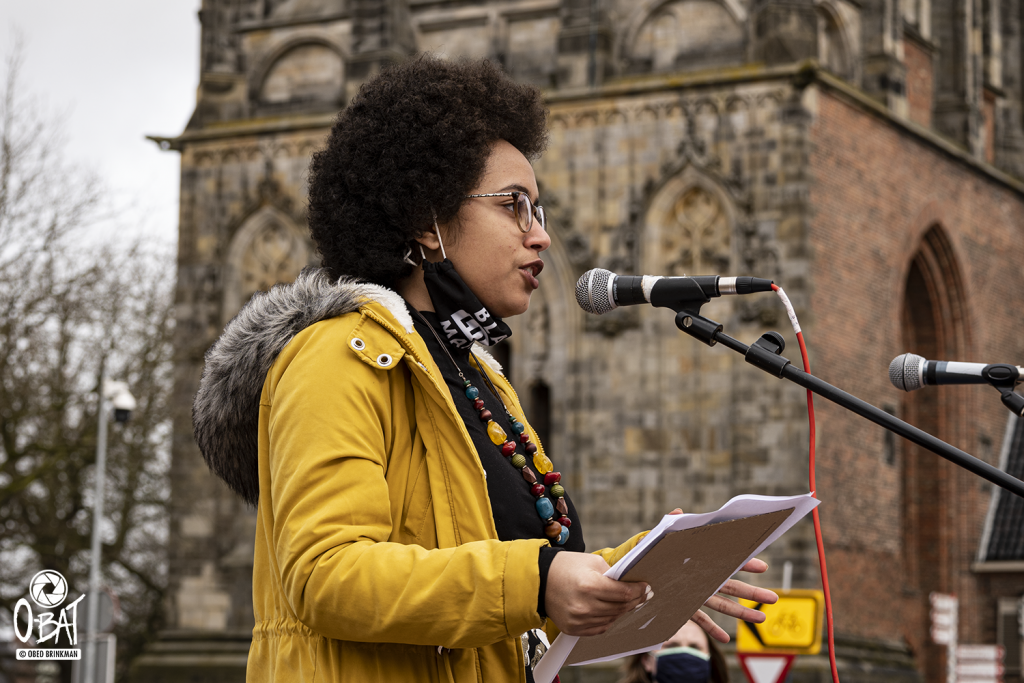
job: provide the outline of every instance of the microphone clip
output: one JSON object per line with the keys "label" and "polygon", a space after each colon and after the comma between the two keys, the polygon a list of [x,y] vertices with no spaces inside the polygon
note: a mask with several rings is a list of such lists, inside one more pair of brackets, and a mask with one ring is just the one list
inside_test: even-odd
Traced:
{"label": "microphone clip", "polygon": [[1024,417],[1024,397],[1014,392],[1012,388],[1004,388],[996,387],[1001,393],[1001,401],[1013,414],[1019,417]]}
{"label": "microphone clip", "polygon": [[992,386],[1002,390],[1008,390],[1012,392],[1013,388],[1018,382],[1018,370],[1015,366],[1006,364],[991,364],[986,366],[982,372],[982,377]]}
{"label": "microphone clip", "polygon": [[657,287],[652,288],[649,300],[652,306],[668,308],[679,313],[685,312],[699,317],[701,307],[710,301],[710,297],[693,277],[681,276],[659,280]]}
{"label": "microphone clip", "polygon": [[711,300],[697,282],[691,278],[683,276],[664,281],[671,286],[654,289],[651,294],[650,302],[653,306],[668,308],[676,311],[675,322],[678,329],[710,347],[717,343],[716,335],[723,330],[723,325],[700,315],[700,308]]}

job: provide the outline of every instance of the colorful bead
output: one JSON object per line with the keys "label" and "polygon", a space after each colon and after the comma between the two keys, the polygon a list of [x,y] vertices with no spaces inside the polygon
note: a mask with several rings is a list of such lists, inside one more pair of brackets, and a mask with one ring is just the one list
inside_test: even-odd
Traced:
{"label": "colorful bead", "polygon": [[479,398],[478,398],[474,400],[473,404],[475,409],[477,410],[481,410],[485,407],[483,399]]}
{"label": "colorful bead", "polygon": [[550,500],[546,497],[542,497],[537,499],[535,503],[536,509],[538,514],[541,518],[546,520],[552,518],[554,514],[554,509]]}
{"label": "colorful bead", "polygon": [[560,537],[562,529],[562,526],[556,521],[550,521],[546,526],[544,532],[547,537],[551,539],[556,539]]}
{"label": "colorful bead", "polygon": [[550,490],[552,495],[560,498],[564,496],[565,491],[561,484],[557,483],[552,485]]}
{"label": "colorful bead", "polygon": [[480,411],[480,415],[479,416],[482,421],[489,421],[492,417],[492,413],[488,410],[485,409]]}
{"label": "colorful bead", "polygon": [[560,534],[559,538],[555,542],[559,545],[564,545],[567,540],[569,536],[569,528],[563,527]]}
{"label": "colorful bead", "polygon": [[561,474],[558,472],[551,471],[544,474],[544,482],[546,486],[550,486],[556,483],[560,482]]}
{"label": "colorful bead", "polygon": [[514,420],[511,424],[512,430],[518,434],[521,434],[525,432],[525,427],[522,423]]}
{"label": "colorful bead", "polygon": [[512,465],[518,469],[521,469],[526,466],[526,459],[524,455],[517,453],[512,456],[511,461]]}
{"label": "colorful bead", "polygon": [[542,496],[545,492],[545,486],[539,482],[531,485],[531,493],[536,497]]}
{"label": "colorful bead", "polygon": [[525,450],[526,454],[531,455],[537,451],[537,446],[533,442],[525,444]]}
{"label": "colorful bead", "polygon": [[507,457],[511,456],[515,452],[516,448],[516,444],[511,441],[506,441],[502,446],[502,454]]}
{"label": "colorful bead", "polygon": [[553,470],[553,463],[542,453],[538,451],[537,453],[533,455],[533,462],[535,467],[540,474],[545,475]]}
{"label": "colorful bead", "polygon": [[465,394],[468,399],[474,400],[478,398],[480,394],[479,390],[475,387],[470,385],[465,390]]}
{"label": "colorful bead", "polygon": [[524,444],[529,443],[529,435],[525,433],[519,435],[519,441]]}
{"label": "colorful bead", "polygon": [[487,425],[487,433],[492,442],[496,445],[502,445],[506,439],[506,433],[495,421],[489,421]]}
{"label": "colorful bead", "polygon": [[556,503],[556,507],[559,512],[563,515],[568,515],[568,509],[564,497],[559,497]]}
{"label": "colorful bead", "polygon": [[522,473],[525,480],[529,483],[534,484],[538,483],[536,476],[530,468],[524,466],[522,469]]}
{"label": "colorful bead", "polygon": [[571,527],[572,524],[570,519],[566,516],[561,516],[557,521],[564,527]]}

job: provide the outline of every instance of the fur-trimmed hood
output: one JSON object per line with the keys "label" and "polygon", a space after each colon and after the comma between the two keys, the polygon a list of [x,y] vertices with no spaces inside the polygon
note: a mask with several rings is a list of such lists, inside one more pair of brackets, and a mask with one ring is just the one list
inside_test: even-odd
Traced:
{"label": "fur-trimmed hood", "polygon": [[260,397],[267,374],[279,354],[295,335],[317,322],[355,311],[369,300],[383,305],[409,333],[413,333],[413,322],[403,299],[393,291],[381,286],[343,278],[332,282],[324,269],[310,267],[303,270],[294,283],[274,286],[269,292],[256,294],[228,324],[220,337],[207,352],[200,385],[193,404],[194,436],[208,467],[254,507],[259,497],[258,463],[258,426]]}

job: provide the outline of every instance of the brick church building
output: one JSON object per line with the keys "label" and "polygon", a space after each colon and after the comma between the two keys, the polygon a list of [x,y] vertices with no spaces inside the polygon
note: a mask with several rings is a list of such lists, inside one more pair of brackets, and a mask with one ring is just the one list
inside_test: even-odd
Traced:
{"label": "brick church building", "polygon": [[[729,350],[705,347],[675,329],[671,312],[640,306],[592,317],[575,306],[572,286],[583,271],[600,266],[622,274],[746,274],[775,279],[790,294],[804,327],[814,374],[1019,477],[1024,475],[1024,421],[1015,422],[988,387],[931,387],[909,394],[896,391],[886,377],[890,360],[907,351],[933,359],[1024,364],[1024,9],[1012,0],[202,0],[201,70],[195,112],[183,133],[153,140],[181,155],[169,629],[134,665],[135,678],[148,681],[241,680],[252,626],[251,583],[254,514],[208,472],[192,439],[190,410],[206,350],[248,297],[316,262],[304,218],[307,166],[339,110],[380,66],[424,52],[493,59],[515,77],[543,88],[550,112],[550,147],[535,166],[552,238],[541,287],[504,350],[506,369],[580,508],[590,548],[616,543],[672,510],[711,511],[738,493],[791,494],[808,491],[805,393],[750,366]],[[1006,682],[1020,682],[1024,569],[1024,501],[818,398],[817,481],[843,681],[939,681],[945,678],[945,650],[929,641],[929,593],[954,593],[960,598],[959,642],[1005,645]],[[773,328],[788,340],[787,358],[800,363],[787,315],[774,296],[713,300],[703,312],[747,344]],[[812,528],[803,522],[764,554],[772,569],[759,583],[777,587],[789,562],[795,588],[820,586]],[[823,655],[798,659],[795,680],[826,681],[828,660]],[[596,667],[563,672],[563,681],[613,681],[615,671]]]}

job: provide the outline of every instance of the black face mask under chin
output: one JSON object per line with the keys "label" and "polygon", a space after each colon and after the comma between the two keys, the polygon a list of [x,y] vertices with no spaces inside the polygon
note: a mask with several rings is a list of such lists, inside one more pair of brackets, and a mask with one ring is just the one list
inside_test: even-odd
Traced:
{"label": "black face mask under chin", "polygon": [[425,258],[422,262],[424,282],[447,341],[451,346],[461,350],[469,349],[473,343],[491,346],[509,337],[512,331],[499,317],[491,314],[457,273],[451,261],[445,257],[440,263],[429,262]]}

